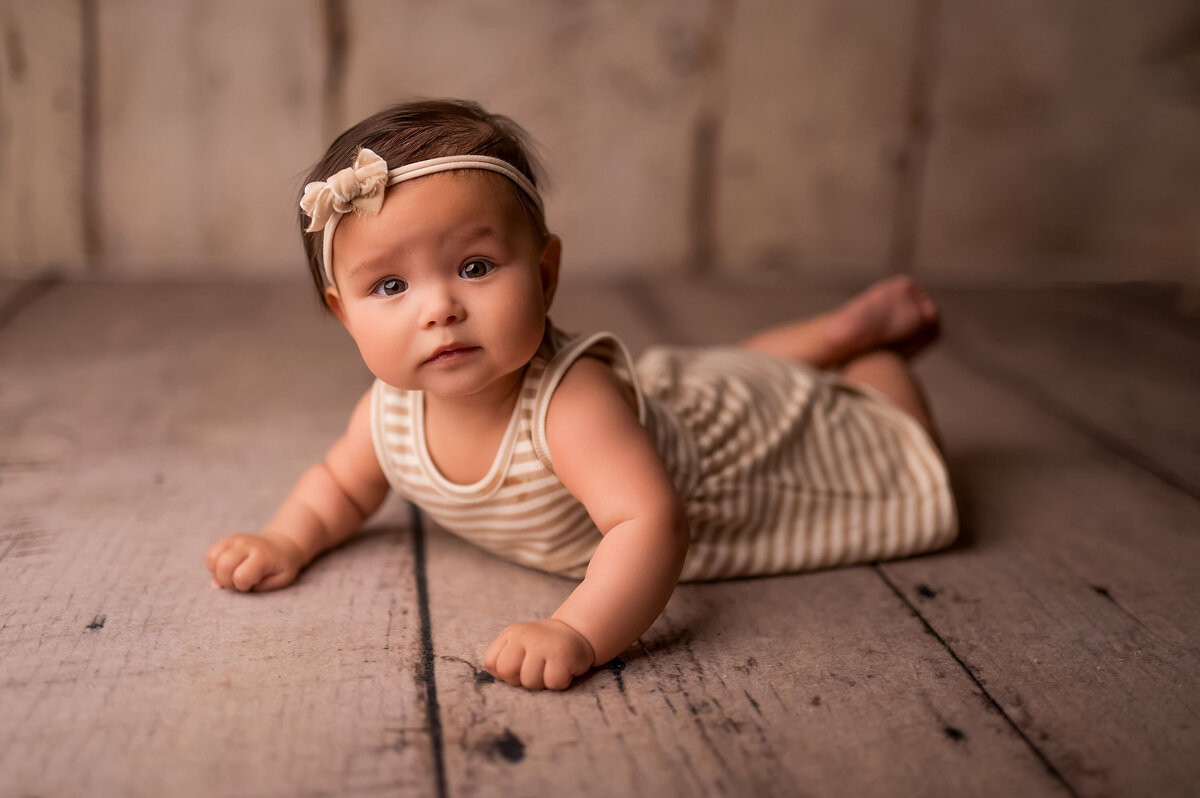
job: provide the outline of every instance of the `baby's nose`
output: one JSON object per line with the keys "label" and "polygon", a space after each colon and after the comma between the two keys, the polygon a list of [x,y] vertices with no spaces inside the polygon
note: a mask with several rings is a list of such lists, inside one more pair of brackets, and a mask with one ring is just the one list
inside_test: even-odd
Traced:
{"label": "baby's nose", "polygon": [[424,319],[424,327],[429,328],[453,324],[462,321],[465,317],[465,310],[455,298],[447,292],[440,292],[432,298]]}
{"label": "baby's nose", "polygon": [[458,315],[454,313],[440,313],[426,319],[425,326],[428,328],[433,328],[439,326],[452,324],[460,320]]}

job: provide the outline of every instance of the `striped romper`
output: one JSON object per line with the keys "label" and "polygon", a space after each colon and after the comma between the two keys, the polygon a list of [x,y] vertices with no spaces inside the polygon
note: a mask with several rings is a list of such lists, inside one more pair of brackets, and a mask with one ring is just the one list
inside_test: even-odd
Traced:
{"label": "striped romper", "polygon": [[554,390],[572,363],[583,355],[600,358],[636,393],[639,417],[664,462],[682,498],[690,524],[691,542],[681,580],[700,580],[784,573],[911,555],[947,545],[956,535],[957,521],[946,468],[931,438],[916,421],[873,389],[847,383],[838,374],[735,348],[654,347],[635,364],[623,344],[609,333],[570,337],[548,324],[544,342],[527,369],[515,409],[489,472],[475,484],[454,484],[438,472],[425,444],[422,393],[375,383],[372,400],[372,428],[377,455],[390,485],[444,528],[505,559],[541,570],[581,579],[601,537],[585,510],[555,477],[545,434],[545,416]]}

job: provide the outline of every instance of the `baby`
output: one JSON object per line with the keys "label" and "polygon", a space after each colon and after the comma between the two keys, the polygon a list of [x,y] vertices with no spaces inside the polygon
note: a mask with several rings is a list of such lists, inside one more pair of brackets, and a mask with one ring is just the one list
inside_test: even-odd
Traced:
{"label": "baby", "polygon": [[957,533],[954,505],[928,410],[905,361],[936,336],[938,316],[930,297],[908,276],[884,280],[832,312],[766,331],[736,348],[652,348],[636,363],[612,334],[566,335],[547,319],[559,275],[561,241],[546,228],[536,168],[524,132],[511,121],[465,101],[424,101],[392,107],[363,120],[337,138],[311,174],[302,196],[300,224],[314,283],[324,302],[353,338],[376,381],[358,403],[343,436],[306,472],[260,535],[234,534],[212,545],[206,560],[216,586],[244,591],[284,588],[320,553],[340,543],[379,508],[390,486],[449,531],[513,562],[582,580],[551,617],[509,625],[484,652],[484,667],[500,680],[533,689],[565,689],[574,678],[618,655],[657,619],[679,581],[782,573],[914,554],[947,545]]}

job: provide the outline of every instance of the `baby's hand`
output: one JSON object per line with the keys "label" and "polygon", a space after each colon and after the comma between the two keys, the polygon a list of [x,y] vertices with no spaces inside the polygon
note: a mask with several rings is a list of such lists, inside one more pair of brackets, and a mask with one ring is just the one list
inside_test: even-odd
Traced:
{"label": "baby's hand", "polygon": [[294,581],[302,565],[303,556],[298,546],[280,535],[268,533],[263,535],[237,534],[227,536],[210,547],[206,556],[206,562],[216,586],[244,591],[268,591],[283,587]]}
{"label": "baby's hand", "polygon": [[594,654],[591,644],[580,633],[561,621],[549,619],[515,624],[507,627],[489,647],[484,656],[484,666],[495,677],[511,685],[537,690],[543,689],[562,690],[567,688],[574,677],[585,673],[591,668]]}

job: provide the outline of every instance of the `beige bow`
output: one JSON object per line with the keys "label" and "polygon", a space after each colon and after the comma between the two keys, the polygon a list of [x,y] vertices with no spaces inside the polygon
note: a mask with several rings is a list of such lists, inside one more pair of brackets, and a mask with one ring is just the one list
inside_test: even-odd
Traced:
{"label": "beige bow", "polygon": [[326,181],[317,181],[306,184],[300,206],[312,219],[305,232],[315,232],[323,229],[333,214],[344,214],[352,209],[365,214],[377,214],[382,206],[388,178],[388,168],[385,160],[369,149],[364,148],[359,151],[353,164],[329,177]]}

